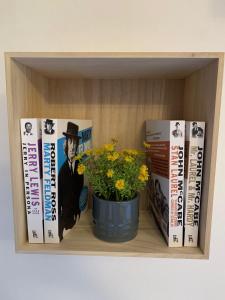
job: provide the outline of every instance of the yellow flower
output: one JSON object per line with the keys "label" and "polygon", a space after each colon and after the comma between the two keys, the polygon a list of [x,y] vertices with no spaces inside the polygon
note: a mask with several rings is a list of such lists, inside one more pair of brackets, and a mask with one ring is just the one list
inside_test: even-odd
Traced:
{"label": "yellow flower", "polygon": [[84,172],[86,168],[84,164],[80,163],[78,166],[78,167],[77,171],[79,175],[80,175],[84,174]]}
{"label": "yellow flower", "polygon": [[142,174],[143,175],[148,174],[148,167],[147,166],[143,164],[140,168],[140,174]]}
{"label": "yellow flower", "polygon": [[112,153],[114,154],[109,154],[107,155],[107,159],[110,161],[114,161],[119,158],[119,153],[117,152]]}
{"label": "yellow flower", "polygon": [[119,154],[118,152],[114,152],[113,154],[113,158],[114,160],[118,159],[120,155]]}
{"label": "yellow flower", "polygon": [[151,147],[150,143],[146,142],[143,142],[144,147],[147,149],[149,149]]}
{"label": "yellow flower", "polygon": [[100,155],[105,151],[101,148],[97,149],[96,148],[93,152],[95,153],[93,154]]}
{"label": "yellow flower", "polygon": [[134,156],[138,155],[138,151],[134,149],[124,149],[123,153],[124,152],[126,154],[130,155],[134,155]]}
{"label": "yellow flower", "polygon": [[90,149],[89,149],[84,152],[87,156],[90,156],[92,154],[92,150]]}
{"label": "yellow flower", "polygon": [[107,154],[107,158],[109,161],[113,161],[113,155],[109,154],[108,156]]}
{"label": "yellow flower", "polygon": [[140,173],[138,177],[139,180],[143,182],[148,180],[149,176],[148,172],[148,168],[147,166],[143,164],[140,168]]}
{"label": "yellow flower", "polygon": [[138,155],[138,151],[134,149],[133,151],[132,149],[132,155],[134,155],[134,156]]}
{"label": "yellow flower", "polygon": [[130,154],[132,154],[132,150],[130,149],[125,149],[122,151],[126,154],[132,155]]}
{"label": "yellow flower", "polygon": [[131,163],[129,162],[133,162],[134,158],[130,156],[125,156],[125,159],[124,157],[125,161]]}
{"label": "yellow flower", "polygon": [[107,172],[107,176],[108,178],[112,178],[114,173],[115,172],[111,169],[110,168]]}
{"label": "yellow flower", "polygon": [[114,151],[114,144],[105,144],[104,147],[105,150],[110,152],[113,151]]}
{"label": "yellow flower", "polygon": [[142,182],[147,181],[149,176],[147,175],[149,174],[143,175],[144,174],[139,174],[138,179]]}
{"label": "yellow flower", "polygon": [[77,155],[73,158],[76,160],[80,160],[82,158],[83,154],[84,153],[81,153]]}
{"label": "yellow flower", "polygon": [[119,179],[121,180],[117,180],[115,184],[115,187],[119,190],[120,190],[124,189],[125,183],[123,179]]}

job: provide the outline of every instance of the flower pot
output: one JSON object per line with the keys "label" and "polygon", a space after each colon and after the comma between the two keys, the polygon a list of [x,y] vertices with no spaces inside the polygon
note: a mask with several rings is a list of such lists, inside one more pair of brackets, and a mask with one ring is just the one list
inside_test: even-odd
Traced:
{"label": "flower pot", "polygon": [[109,242],[123,242],[128,241],[134,238],[137,234],[139,219],[139,196],[136,196],[135,198],[128,201],[119,202],[115,201],[110,201],[98,198],[96,195],[93,195],[93,210],[94,230],[94,234],[100,239]]}

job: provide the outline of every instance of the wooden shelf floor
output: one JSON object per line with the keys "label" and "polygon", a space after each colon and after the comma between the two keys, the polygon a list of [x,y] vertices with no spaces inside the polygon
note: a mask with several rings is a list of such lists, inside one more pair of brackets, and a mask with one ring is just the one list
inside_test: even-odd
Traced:
{"label": "wooden shelf floor", "polygon": [[180,248],[169,248],[166,243],[155,223],[152,215],[147,211],[140,211],[140,217],[139,230],[136,238],[131,241],[123,243],[107,243],[96,238],[93,233],[93,229],[91,212],[90,210],[83,214],[79,222],[66,236],[60,244],[24,244],[16,251],[18,252],[27,253],[66,254],[112,256],[130,256],[153,257],[185,258],[206,258],[200,248],[188,248],[184,247]]}

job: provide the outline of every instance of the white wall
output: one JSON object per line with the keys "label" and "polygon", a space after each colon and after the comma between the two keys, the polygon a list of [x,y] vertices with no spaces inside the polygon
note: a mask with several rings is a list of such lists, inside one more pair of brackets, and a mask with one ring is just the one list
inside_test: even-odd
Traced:
{"label": "white wall", "polygon": [[210,261],[189,260],[173,260],[130,258],[30,255],[15,254],[14,250],[11,193],[9,163],[9,152],[7,128],[7,114],[3,52],[8,51],[225,51],[225,0],[219,0],[110,0],[53,0],[5,0],[0,0],[0,142],[0,280],[0,300],[54,299],[94,299],[98,300],[119,299],[183,299],[225,299],[225,185],[224,180],[225,160],[224,156],[225,150],[225,92],[223,96],[217,165]]}

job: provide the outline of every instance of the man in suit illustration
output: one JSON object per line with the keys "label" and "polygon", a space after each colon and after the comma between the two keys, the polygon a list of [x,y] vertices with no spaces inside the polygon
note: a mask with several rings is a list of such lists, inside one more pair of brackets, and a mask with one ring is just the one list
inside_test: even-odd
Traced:
{"label": "man in suit illustration", "polygon": [[31,131],[32,130],[32,126],[31,122],[26,122],[25,125],[25,130],[23,134],[26,136],[30,136],[33,135]]}
{"label": "man in suit illustration", "polygon": [[79,141],[78,131],[79,127],[75,124],[71,122],[68,122],[67,127],[67,131],[62,133],[66,138],[64,146],[64,150],[67,158],[63,164],[59,172],[58,179],[59,208],[59,235],[60,241],[63,237],[63,230],[71,229],[76,223],[78,217],[80,217],[79,199],[83,187],[84,179],[83,175],[79,175],[77,171],[78,161],[74,159],[78,149]]}
{"label": "man in suit illustration", "polygon": [[197,122],[193,122],[192,125],[193,126],[192,131],[192,137],[203,137],[203,130],[202,128],[198,126]]}
{"label": "man in suit illustration", "polygon": [[44,132],[47,134],[54,134],[55,130],[53,128],[55,124],[54,125],[53,120],[49,119],[46,119],[45,124],[45,128]]}
{"label": "man in suit illustration", "polygon": [[178,122],[177,121],[175,125],[176,129],[172,131],[172,135],[175,137],[182,137],[182,131],[180,129],[180,123]]}

